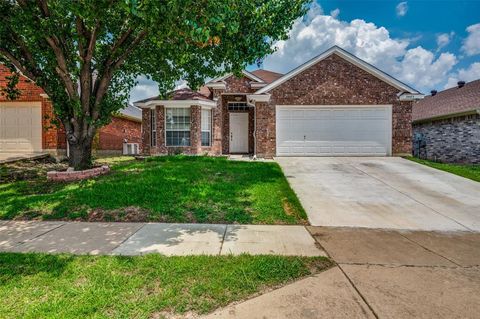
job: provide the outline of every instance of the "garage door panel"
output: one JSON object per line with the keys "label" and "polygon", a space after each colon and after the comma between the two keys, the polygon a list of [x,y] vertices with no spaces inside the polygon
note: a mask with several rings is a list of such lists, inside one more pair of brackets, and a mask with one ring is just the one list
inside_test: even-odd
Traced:
{"label": "garage door panel", "polygon": [[279,106],[277,110],[277,155],[318,156],[350,156],[354,155],[365,156],[371,155],[382,156],[389,155],[391,140],[391,106],[376,107],[322,106],[309,107],[301,106]]}
{"label": "garage door panel", "polygon": [[0,104],[0,152],[33,152],[42,150],[41,106],[41,103],[33,102],[4,102]]}

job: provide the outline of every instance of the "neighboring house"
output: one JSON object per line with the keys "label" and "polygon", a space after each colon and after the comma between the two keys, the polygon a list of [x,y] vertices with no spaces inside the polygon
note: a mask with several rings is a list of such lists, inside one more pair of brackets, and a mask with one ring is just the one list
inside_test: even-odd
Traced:
{"label": "neighboring house", "polygon": [[229,74],[208,82],[197,92],[188,89],[174,90],[167,100],[155,97],[133,103],[143,109],[143,124],[142,147],[145,154],[162,154],[181,152],[192,154],[249,154],[261,157],[284,156],[387,156],[394,154],[411,154],[412,140],[411,116],[413,100],[422,96],[419,92],[342,49],[335,46],[285,75],[264,70],[244,71],[240,77]]}
{"label": "neighboring house", "polygon": [[457,86],[440,92],[432,91],[432,95],[428,96],[414,104],[413,111],[413,123],[414,135],[418,145],[417,155],[422,158],[449,163],[480,163],[480,79],[467,83],[460,81]]}
{"label": "neighboring house", "polygon": [[[20,97],[14,101],[8,100],[0,93],[0,153],[49,153],[53,155],[65,155],[67,150],[66,136],[63,127],[58,128],[51,123],[53,116],[52,104],[43,90],[26,77],[21,76],[17,87],[22,91]],[[122,153],[125,147],[124,142],[135,143],[140,147],[141,137],[141,110],[134,106],[128,106],[113,117],[112,122],[99,130],[98,137],[95,142],[98,153]],[[7,82],[6,76],[12,75],[6,66],[0,65],[0,87],[4,87]],[[129,149],[133,149],[133,146],[129,145]]]}

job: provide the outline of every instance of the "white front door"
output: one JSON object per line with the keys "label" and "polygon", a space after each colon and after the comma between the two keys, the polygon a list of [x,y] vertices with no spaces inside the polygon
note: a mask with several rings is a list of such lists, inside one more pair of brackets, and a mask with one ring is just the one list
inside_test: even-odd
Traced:
{"label": "white front door", "polygon": [[248,113],[229,113],[230,141],[229,145],[230,145],[229,149],[230,153],[248,153]]}

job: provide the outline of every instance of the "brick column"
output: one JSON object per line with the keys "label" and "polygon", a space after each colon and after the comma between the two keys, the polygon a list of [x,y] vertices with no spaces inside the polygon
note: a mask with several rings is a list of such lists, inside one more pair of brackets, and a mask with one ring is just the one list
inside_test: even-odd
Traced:
{"label": "brick column", "polygon": [[151,129],[150,114],[150,109],[148,108],[143,108],[142,111],[142,133],[141,138],[142,142],[141,149],[142,154],[147,155],[151,154],[150,153],[150,133]]}
{"label": "brick column", "polygon": [[276,143],[275,136],[275,115],[274,106],[268,103],[264,102],[256,102],[255,106],[256,110],[256,152],[258,157],[272,158],[275,154]]}
{"label": "brick column", "polygon": [[192,105],[191,108],[191,116],[190,137],[191,153],[193,154],[197,154],[201,153],[201,107],[197,105]]}
{"label": "brick column", "polygon": [[156,152],[159,154],[166,154],[168,153],[166,145],[165,136],[165,107],[162,105],[158,106],[156,106],[156,113],[157,117],[156,121],[157,125],[157,143]]}

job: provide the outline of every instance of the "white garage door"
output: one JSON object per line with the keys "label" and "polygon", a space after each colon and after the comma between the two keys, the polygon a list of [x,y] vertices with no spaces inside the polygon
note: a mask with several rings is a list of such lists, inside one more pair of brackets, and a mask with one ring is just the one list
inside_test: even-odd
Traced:
{"label": "white garage door", "polygon": [[384,156],[391,155],[391,124],[392,114],[390,105],[362,106],[354,106],[277,106],[276,117],[277,156]]}
{"label": "white garage door", "polygon": [[42,150],[41,106],[41,102],[0,102],[0,152],[33,152]]}

